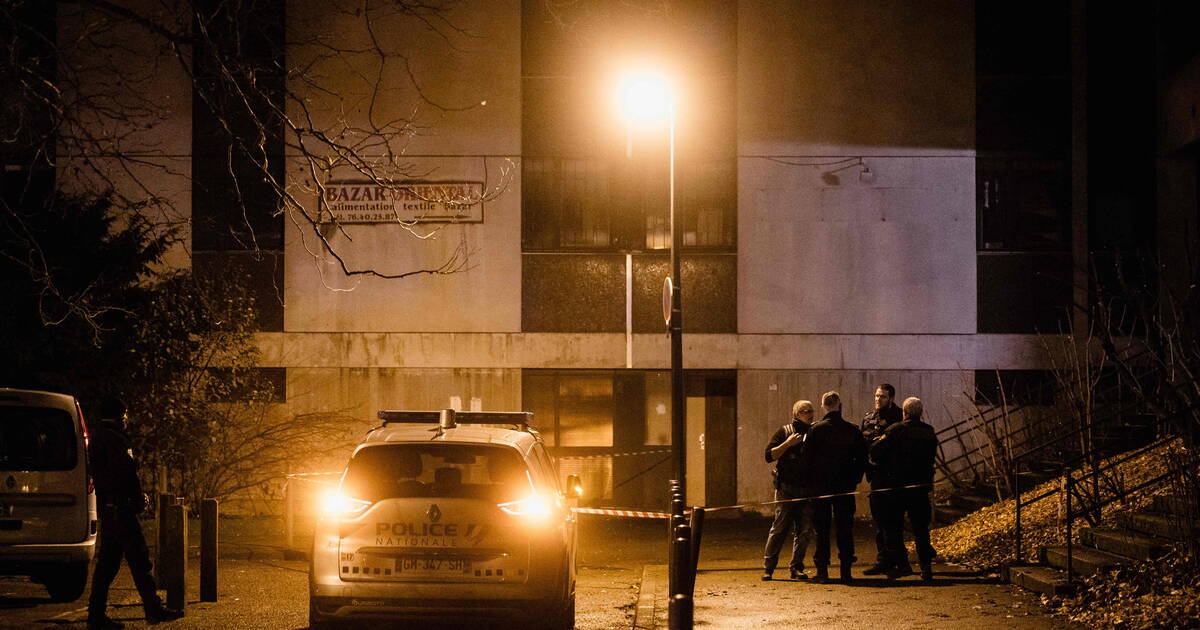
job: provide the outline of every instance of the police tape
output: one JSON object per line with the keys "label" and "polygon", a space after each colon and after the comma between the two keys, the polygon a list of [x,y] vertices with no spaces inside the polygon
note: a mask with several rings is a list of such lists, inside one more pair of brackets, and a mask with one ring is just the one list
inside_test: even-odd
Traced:
{"label": "police tape", "polygon": [[672,449],[658,449],[654,450],[632,451],[627,452],[586,455],[561,455],[556,458],[560,460],[567,459],[577,460],[580,459],[597,459],[656,454],[671,453]]}
{"label": "police tape", "polygon": [[[890,488],[874,489],[867,491],[856,491],[804,497],[789,499],[783,499],[724,506],[700,506],[694,509],[702,509],[706,512],[740,509],[762,506],[801,502],[834,498],[845,496],[867,495],[900,490],[931,487],[932,484],[915,484]],[[644,511],[616,508],[571,508],[572,512],[577,514],[600,515],[637,518],[648,518],[665,519],[670,518],[671,514],[663,512]],[[684,514],[691,513],[693,509],[685,509]]]}
{"label": "police tape", "polygon": [[601,515],[638,518],[648,518],[665,519],[670,518],[670,513],[619,509],[591,508],[571,508],[572,512],[578,514]]}

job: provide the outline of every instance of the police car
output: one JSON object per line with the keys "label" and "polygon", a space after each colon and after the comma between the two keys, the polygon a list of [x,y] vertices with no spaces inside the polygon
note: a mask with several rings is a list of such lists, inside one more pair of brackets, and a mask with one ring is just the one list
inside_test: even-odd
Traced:
{"label": "police car", "polygon": [[567,477],[565,490],[540,436],[530,426],[531,412],[460,412],[442,411],[380,411],[382,425],[372,430],[355,449],[344,470],[336,492],[327,497],[316,526],[310,565],[310,627],[323,628],[355,619],[413,619],[512,618],[543,628],[565,629],[574,627],[576,572],[576,520],[568,504],[581,493],[577,477]]}

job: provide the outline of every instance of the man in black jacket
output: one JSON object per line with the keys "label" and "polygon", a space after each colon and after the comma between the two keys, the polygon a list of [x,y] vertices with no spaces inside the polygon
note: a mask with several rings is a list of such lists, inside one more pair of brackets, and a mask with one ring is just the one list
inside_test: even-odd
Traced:
{"label": "man in black jacket", "polygon": [[892,579],[912,573],[903,539],[903,518],[907,512],[913,534],[922,578],[927,581],[932,579],[932,559],[936,555],[930,543],[931,506],[929,496],[932,488],[935,455],[938,443],[933,427],[922,421],[923,405],[919,398],[911,397],[903,402],[903,421],[888,427],[883,436],[870,447],[870,457],[876,464],[875,477],[883,484],[894,489],[878,493],[888,515],[884,531],[888,557],[888,577]]}
{"label": "man in black jacket", "polygon": [[147,547],[137,516],[143,511],[146,502],[137,473],[137,466],[124,425],[127,414],[125,404],[117,398],[107,398],[101,404],[101,420],[89,445],[89,462],[95,485],[100,524],[99,543],[88,608],[87,630],[117,630],[125,626],[106,615],[109,588],[119,569],[121,558],[125,558],[142,601],[147,621],[152,624],[179,618],[182,613],[164,607],[158,596]]}
{"label": "man in black jacket", "polygon": [[[766,447],[765,456],[767,462],[776,462],[775,475],[775,501],[783,501],[802,497],[806,495],[805,480],[800,469],[802,444],[814,417],[813,404],[807,400],[799,400],[793,405],[791,422],[777,430]],[[807,509],[806,502],[796,501],[775,504],[775,517],[769,532],[764,552],[762,580],[770,580],[789,530],[795,529],[789,575],[793,579],[806,579],[803,561],[809,538],[803,516]]]}
{"label": "man in black jacket", "polygon": [[[902,418],[901,410],[895,403],[895,389],[890,383],[882,383],[877,388],[874,395],[874,409],[866,414],[859,426],[868,446],[881,437],[889,426],[899,423]],[[866,471],[866,476],[872,490],[869,496],[869,507],[875,527],[876,563],[864,571],[864,575],[879,575],[887,573],[890,568],[887,559],[887,550],[884,538],[884,523],[890,520],[891,516],[887,511],[888,505],[875,490],[887,487],[879,482],[874,472],[874,462],[869,459]]]}
{"label": "man in black jacket", "polygon": [[802,470],[811,485],[814,495],[841,495],[812,500],[813,521],[816,532],[816,545],[813,558],[817,571],[816,581],[825,582],[829,580],[827,568],[830,560],[830,541],[831,521],[835,528],[843,583],[852,583],[851,568],[855,560],[853,537],[853,520],[855,509],[854,490],[862,477],[866,462],[866,444],[860,430],[842,418],[840,395],[832,390],[822,396],[823,419],[813,425],[809,430],[802,453]]}

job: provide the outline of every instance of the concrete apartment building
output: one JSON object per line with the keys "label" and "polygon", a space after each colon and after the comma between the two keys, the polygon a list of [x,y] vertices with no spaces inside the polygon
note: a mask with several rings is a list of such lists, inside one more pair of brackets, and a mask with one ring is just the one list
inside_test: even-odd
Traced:
{"label": "concrete apartment building", "polygon": [[[852,422],[869,410],[876,384],[890,381],[901,396],[920,395],[935,427],[960,419],[1000,383],[1046,379],[1045,337],[1088,323],[1070,304],[1088,302],[1091,257],[1135,250],[1179,231],[1149,209],[1176,208],[1195,227],[1198,61],[1193,50],[1176,51],[1166,76],[1155,76],[1156,43],[1166,41],[1153,12],[1132,17],[1080,1],[1044,4],[808,0],[674,3],[670,12],[599,2],[566,9],[538,0],[492,0],[452,5],[447,36],[404,16],[380,14],[374,35],[405,42],[408,65],[373,69],[363,57],[323,57],[317,40],[356,50],[370,47],[359,17],[336,2],[261,1],[255,29],[280,73],[261,77],[304,97],[259,105],[368,138],[381,121],[412,120],[411,130],[362,147],[365,160],[403,154],[379,173],[405,185],[416,221],[411,227],[370,214],[383,188],[343,160],[320,174],[297,147],[269,138],[263,143],[294,207],[251,178],[236,182],[248,205],[234,204],[220,130],[168,49],[147,45],[145,59],[158,67],[145,87],[162,110],[159,123],[126,139],[159,168],[146,178],[192,226],[190,242],[173,260],[207,274],[246,273],[258,290],[264,367],[282,384],[280,414],[338,410],[370,426],[378,409],[528,409],[568,471],[581,473],[596,504],[658,506],[669,471],[669,351],[660,307],[662,279],[667,275],[667,139],[664,130],[629,130],[615,118],[610,94],[621,68],[652,61],[677,80],[678,102],[676,196],[684,238],[683,293],[690,502],[709,506],[766,500],[771,490],[762,448],[796,401],[838,389]],[[484,198],[437,223],[428,218],[447,209],[435,185]],[[292,71],[303,67],[342,88],[307,92]],[[86,10],[60,8],[60,34],[86,23]],[[457,273],[382,277],[446,264],[459,265]],[[310,230],[295,209],[342,222]],[[378,70],[387,89],[370,92],[360,78]],[[1137,44],[1111,53],[1118,40]]]}

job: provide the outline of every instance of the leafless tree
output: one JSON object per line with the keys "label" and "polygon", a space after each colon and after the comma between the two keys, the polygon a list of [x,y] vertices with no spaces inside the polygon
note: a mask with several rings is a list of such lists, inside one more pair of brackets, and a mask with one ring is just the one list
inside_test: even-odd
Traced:
{"label": "leafless tree", "polygon": [[[234,209],[228,229],[251,251],[259,248],[253,211],[264,203],[300,233],[308,251],[316,260],[332,259],[345,275],[402,278],[419,274],[450,274],[468,268],[471,248],[459,230],[459,244],[430,264],[408,269],[385,269],[348,254],[354,239],[325,206],[325,185],[332,179],[361,181],[451,207],[471,206],[496,198],[511,183],[512,162],[485,164],[483,187],[466,194],[434,195],[406,184],[436,175],[405,156],[411,141],[431,131],[444,116],[486,106],[465,76],[449,97],[423,83],[423,69],[463,54],[463,45],[479,40],[477,34],[458,24],[460,3],[453,0],[327,0],[320,2],[259,0],[0,0],[0,78],[7,90],[0,107],[0,160],[6,167],[6,192],[0,212],[25,213],[42,176],[57,173],[57,186],[98,193],[111,192],[121,209],[149,218],[165,230],[186,225],[191,213],[178,203],[193,183],[190,147],[179,147],[179,126],[191,124],[192,115],[206,115],[219,136]],[[394,223],[419,242],[455,232],[395,212]]]}

